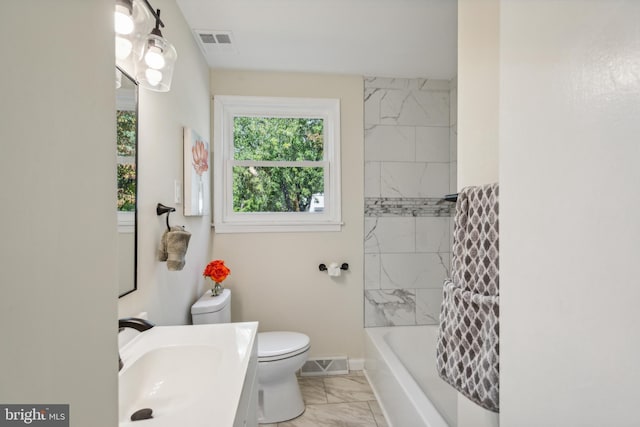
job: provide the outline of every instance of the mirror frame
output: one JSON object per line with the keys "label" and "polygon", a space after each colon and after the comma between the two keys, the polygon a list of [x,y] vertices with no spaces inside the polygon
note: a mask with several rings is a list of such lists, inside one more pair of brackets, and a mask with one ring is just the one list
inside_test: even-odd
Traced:
{"label": "mirror frame", "polygon": [[[122,75],[123,79],[128,79],[135,87],[135,115],[136,119],[135,128],[135,151],[134,155],[135,175],[135,205],[133,227],[134,225],[133,273],[133,287],[122,292],[118,286],[119,299],[137,290],[137,277],[138,273],[137,268],[138,232],[137,228],[138,222],[138,210],[139,206],[138,202],[139,192],[139,184],[138,180],[139,172],[138,168],[139,164],[139,154],[138,156],[139,147],[139,85],[133,77],[121,68],[116,65],[116,71],[119,71]],[[117,111],[117,104],[116,106],[116,113]]]}

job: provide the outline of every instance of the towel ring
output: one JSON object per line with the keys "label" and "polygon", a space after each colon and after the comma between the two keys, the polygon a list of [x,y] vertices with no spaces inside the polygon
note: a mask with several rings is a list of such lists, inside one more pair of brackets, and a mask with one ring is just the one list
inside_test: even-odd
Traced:
{"label": "towel ring", "polygon": [[158,216],[162,215],[166,213],[167,214],[166,219],[167,230],[170,231],[169,216],[170,212],[175,212],[176,210],[175,208],[166,206],[160,203],[158,203],[156,208],[156,212]]}

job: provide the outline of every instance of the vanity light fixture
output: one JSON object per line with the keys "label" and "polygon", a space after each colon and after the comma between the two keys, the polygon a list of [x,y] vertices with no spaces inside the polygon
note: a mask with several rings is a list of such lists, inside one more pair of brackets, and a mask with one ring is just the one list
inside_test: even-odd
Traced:
{"label": "vanity light fixture", "polygon": [[177,56],[175,48],[162,35],[160,28],[165,26],[160,17],[160,9],[154,10],[147,0],[115,0],[115,12],[114,17],[116,65],[131,75],[135,76],[137,83],[141,86],[154,91],[163,92],[169,91],[171,84],[173,70]]}
{"label": "vanity light fixture", "polygon": [[142,49],[136,61],[136,79],[140,85],[149,89],[160,92],[167,92],[170,88],[174,65],[177,58],[177,53],[173,45],[164,38],[160,30],[160,26],[163,25],[160,19],[160,10],[158,9],[154,15],[156,19],[155,26],[147,36],[143,40]]}

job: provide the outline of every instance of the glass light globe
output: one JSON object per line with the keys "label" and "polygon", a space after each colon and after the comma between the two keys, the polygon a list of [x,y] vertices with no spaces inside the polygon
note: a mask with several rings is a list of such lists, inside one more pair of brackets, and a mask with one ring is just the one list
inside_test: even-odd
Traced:
{"label": "glass light globe", "polygon": [[115,40],[116,44],[115,48],[116,58],[119,60],[123,60],[127,58],[131,54],[133,47],[133,45],[131,41],[125,38],[116,36]]}
{"label": "glass light globe", "polygon": [[160,32],[154,29],[146,38],[141,45],[142,49],[137,50],[135,42],[133,56],[135,56],[135,77],[140,86],[147,89],[158,92],[166,92],[170,90],[174,67],[177,57],[177,53],[174,46],[169,42],[163,38]]}
{"label": "glass light globe", "polygon": [[133,31],[134,27],[134,23],[133,18],[131,15],[131,11],[124,6],[120,5],[116,5],[114,16],[114,29],[117,34],[129,34]]}
{"label": "glass light globe", "polygon": [[153,86],[157,86],[162,80],[163,76],[162,77],[162,72],[158,70],[150,68],[148,68],[145,72],[145,76],[149,84]]}
{"label": "glass light globe", "polygon": [[165,59],[163,55],[162,49],[156,46],[150,46],[147,51],[145,55],[145,63],[150,67],[157,70],[162,69],[165,65]]}

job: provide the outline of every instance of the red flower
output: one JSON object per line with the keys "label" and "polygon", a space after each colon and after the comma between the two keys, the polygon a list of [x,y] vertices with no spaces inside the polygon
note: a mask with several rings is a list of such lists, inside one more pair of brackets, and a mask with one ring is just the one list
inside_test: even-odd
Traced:
{"label": "red flower", "polygon": [[220,283],[225,280],[231,271],[224,264],[224,260],[214,260],[209,263],[206,267],[203,273],[203,276],[211,278],[215,283]]}

